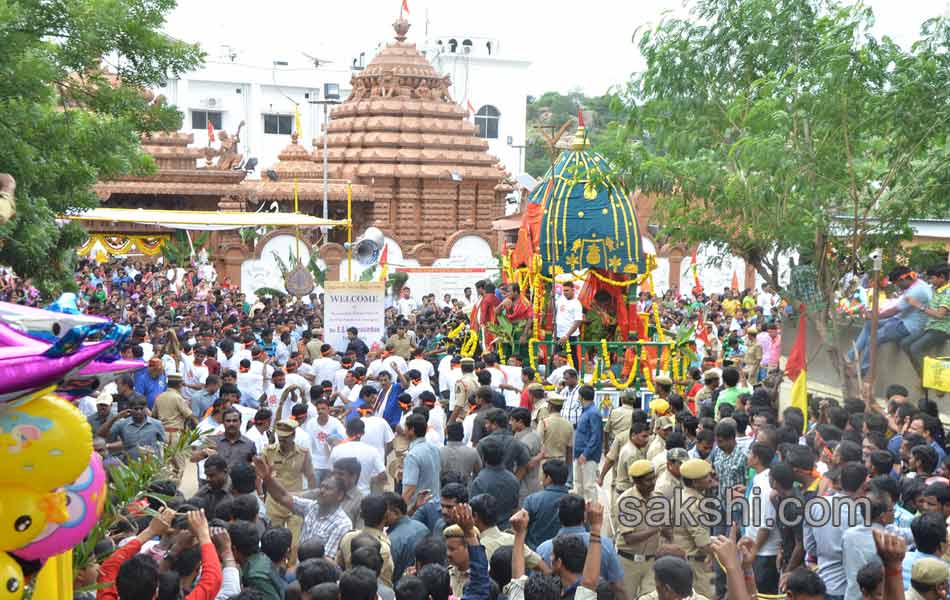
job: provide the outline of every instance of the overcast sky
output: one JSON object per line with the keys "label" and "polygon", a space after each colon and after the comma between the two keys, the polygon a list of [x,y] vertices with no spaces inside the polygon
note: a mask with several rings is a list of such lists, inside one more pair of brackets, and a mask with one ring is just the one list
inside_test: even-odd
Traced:
{"label": "overcast sky", "polygon": [[[410,40],[422,46],[428,14],[430,36],[485,37],[498,38],[503,56],[528,60],[534,63],[528,74],[528,94],[539,94],[549,90],[567,91],[578,86],[589,94],[601,94],[644,65],[630,38],[639,26],[654,24],[666,14],[685,14],[683,0],[587,0],[583,2],[555,0],[409,0]],[[179,0],[179,7],[170,15],[165,31],[186,41],[202,43],[212,60],[223,54],[222,44],[237,49],[239,61],[263,65],[275,60],[287,60],[292,66],[306,60],[301,52],[336,61],[330,68],[346,69],[354,56],[365,50],[369,61],[379,43],[392,40],[392,22],[398,14],[401,0],[317,0],[305,3],[300,0]],[[877,16],[876,34],[890,36],[905,47],[916,39],[921,23],[930,17],[948,13],[948,0],[866,0]]]}

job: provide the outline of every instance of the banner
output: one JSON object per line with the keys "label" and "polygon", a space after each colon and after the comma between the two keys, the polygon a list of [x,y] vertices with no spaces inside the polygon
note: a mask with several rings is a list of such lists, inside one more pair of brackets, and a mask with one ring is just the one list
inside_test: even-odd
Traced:
{"label": "banner", "polygon": [[348,344],[346,330],[350,327],[356,327],[362,340],[369,346],[383,341],[385,334],[385,284],[381,282],[339,282],[327,281],[324,285],[324,342],[331,345],[336,351],[343,352]]}

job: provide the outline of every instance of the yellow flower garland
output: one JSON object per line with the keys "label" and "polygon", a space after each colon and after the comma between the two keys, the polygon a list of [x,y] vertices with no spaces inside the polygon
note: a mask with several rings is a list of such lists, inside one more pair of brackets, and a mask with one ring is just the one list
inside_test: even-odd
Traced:
{"label": "yellow flower garland", "polygon": [[463,357],[473,357],[478,344],[478,334],[474,329],[470,329],[468,338],[459,351]]}
{"label": "yellow flower garland", "polygon": [[606,339],[601,339],[601,350],[604,362],[604,367],[609,380],[614,387],[621,390],[629,388],[635,379],[638,371],[639,357],[635,355],[635,361],[631,368],[630,373],[626,381],[622,383],[619,382],[610,367],[611,364]]}
{"label": "yellow flower garland", "polygon": [[457,338],[461,333],[465,325],[464,323],[460,322],[457,326],[446,335],[447,338],[453,340]]}
{"label": "yellow flower garland", "polygon": [[555,386],[545,383],[537,369],[537,362],[534,350],[534,344],[540,341],[536,338],[531,338],[528,343],[529,364],[535,372],[535,380],[543,385],[545,390],[554,390]]}
{"label": "yellow flower garland", "polygon": [[498,351],[499,363],[503,365],[505,364],[505,357],[503,345],[501,342],[498,347]]}
{"label": "yellow flower garland", "polygon": [[573,354],[570,342],[569,340],[565,340],[565,351],[567,352],[568,362],[569,368],[576,369],[574,362]]}

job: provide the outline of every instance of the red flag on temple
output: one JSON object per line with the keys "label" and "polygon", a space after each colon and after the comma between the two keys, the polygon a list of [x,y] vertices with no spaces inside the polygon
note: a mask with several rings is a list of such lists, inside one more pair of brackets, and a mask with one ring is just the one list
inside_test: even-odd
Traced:
{"label": "red flag on temple", "polygon": [[208,118],[207,124],[208,138],[209,144],[215,141],[214,127],[212,121]]}
{"label": "red flag on temple", "polygon": [[578,107],[578,126],[581,127],[585,127],[585,123],[582,109]]}
{"label": "red flag on temple", "polygon": [[401,9],[401,17],[403,13],[408,14],[410,13],[408,6],[407,0],[403,0],[402,2]]}

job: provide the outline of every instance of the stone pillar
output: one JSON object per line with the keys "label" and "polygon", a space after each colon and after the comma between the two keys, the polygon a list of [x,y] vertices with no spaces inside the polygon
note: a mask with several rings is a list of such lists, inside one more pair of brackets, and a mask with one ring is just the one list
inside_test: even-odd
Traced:
{"label": "stone pillar", "polygon": [[346,258],[346,251],[342,245],[334,243],[327,243],[319,248],[318,255],[327,264],[327,281],[339,281],[341,273],[341,264]]}

